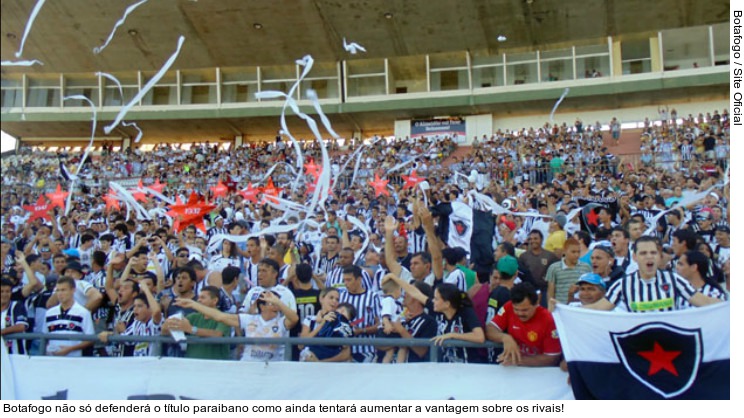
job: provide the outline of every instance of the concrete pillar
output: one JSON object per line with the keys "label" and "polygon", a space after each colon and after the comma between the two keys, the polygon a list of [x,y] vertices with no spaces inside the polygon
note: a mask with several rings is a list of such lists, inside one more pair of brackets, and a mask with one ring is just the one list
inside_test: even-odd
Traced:
{"label": "concrete pillar", "polygon": [[481,115],[465,116],[465,122],[466,136],[465,141],[461,144],[468,145],[472,144],[474,137],[476,137],[480,140],[484,134],[489,138],[493,132],[493,114],[485,114]]}
{"label": "concrete pillar", "polygon": [[396,120],[394,127],[394,134],[396,138],[400,138],[402,139],[411,135],[411,120]]}
{"label": "concrete pillar", "polygon": [[612,49],[611,53],[612,55],[612,66],[613,64],[612,73],[613,76],[622,76],[622,63],[621,42],[613,40],[612,45]]}
{"label": "concrete pillar", "polygon": [[651,63],[651,72],[659,72],[663,71],[663,59],[661,53],[660,45],[658,36],[653,36],[649,38],[650,53]]}

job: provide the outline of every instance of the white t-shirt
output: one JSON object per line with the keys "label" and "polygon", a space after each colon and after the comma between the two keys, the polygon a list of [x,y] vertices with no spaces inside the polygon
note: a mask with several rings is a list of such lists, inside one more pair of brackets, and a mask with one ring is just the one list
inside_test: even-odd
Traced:
{"label": "white t-shirt", "polygon": [[[271,291],[277,293],[279,296],[281,301],[291,309],[296,311],[296,301],[293,293],[285,286],[277,284],[277,285],[269,289],[258,286],[251,288],[246,295],[241,308],[240,312],[247,313],[251,306],[259,297],[264,291]],[[280,316],[284,316],[280,314]]]}
{"label": "white t-shirt", "polygon": [[[246,337],[267,338],[289,337],[289,332],[285,327],[284,316],[279,315],[270,320],[264,320],[260,314],[239,314],[240,327],[242,328]],[[284,344],[245,344],[241,361],[252,361],[256,362],[273,361],[284,361]]]}
{"label": "white t-shirt", "polygon": [[[83,306],[76,302],[62,315],[61,304],[47,310],[44,323],[43,332],[49,334],[84,334],[93,335],[95,332],[91,315],[89,311]],[[76,345],[83,341],[50,340],[47,347],[47,353],[50,354],[56,352],[65,347]],[[67,356],[78,357],[82,356],[82,350],[75,350]]]}
{"label": "white t-shirt", "polygon": [[87,304],[88,300],[87,293],[93,286],[92,284],[84,280],[75,280],[76,284],[76,288],[74,294],[74,298],[77,303],[83,306]]}

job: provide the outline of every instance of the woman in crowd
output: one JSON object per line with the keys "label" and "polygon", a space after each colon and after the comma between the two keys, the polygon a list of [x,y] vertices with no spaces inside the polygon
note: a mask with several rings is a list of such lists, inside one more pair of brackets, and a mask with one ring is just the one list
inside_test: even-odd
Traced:
{"label": "woman in crowd", "polygon": [[221,253],[216,255],[212,256],[208,264],[208,269],[211,271],[221,271],[228,266],[234,266],[240,268],[240,258],[237,251],[237,246],[234,242],[224,239],[221,245]]}

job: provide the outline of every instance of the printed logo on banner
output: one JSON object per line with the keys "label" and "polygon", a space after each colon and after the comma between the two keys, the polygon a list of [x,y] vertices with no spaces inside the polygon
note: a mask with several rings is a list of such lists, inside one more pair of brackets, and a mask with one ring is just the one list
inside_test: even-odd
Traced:
{"label": "printed logo on banner", "polygon": [[666,398],[676,397],[690,388],[696,379],[702,359],[702,334],[700,329],[687,329],[660,322],[653,322],[638,326],[627,331],[618,333],[609,332],[618,358],[632,376],[653,391]]}

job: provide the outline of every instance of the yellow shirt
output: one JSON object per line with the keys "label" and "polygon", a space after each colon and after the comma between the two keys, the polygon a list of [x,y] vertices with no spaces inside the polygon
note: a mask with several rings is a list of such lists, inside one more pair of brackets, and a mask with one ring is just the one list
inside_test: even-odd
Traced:
{"label": "yellow shirt", "polygon": [[554,232],[549,235],[544,246],[545,250],[553,252],[558,249],[562,249],[566,240],[566,234],[564,230],[559,230]]}

